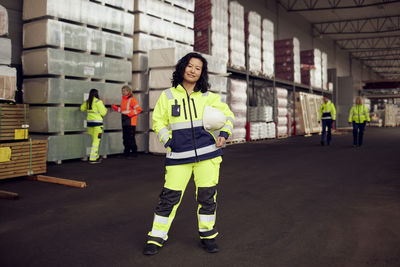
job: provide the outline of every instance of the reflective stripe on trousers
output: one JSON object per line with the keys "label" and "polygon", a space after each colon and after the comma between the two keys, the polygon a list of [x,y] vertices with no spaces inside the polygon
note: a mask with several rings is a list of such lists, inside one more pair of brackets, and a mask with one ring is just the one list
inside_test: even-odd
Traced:
{"label": "reflective stripe on trousers", "polygon": [[99,156],[98,152],[101,139],[101,135],[103,130],[103,126],[97,126],[95,127],[88,127],[88,133],[91,135],[92,139],[92,144],[89,159],[90,161],[94,161],[98,159],[99,157]]}

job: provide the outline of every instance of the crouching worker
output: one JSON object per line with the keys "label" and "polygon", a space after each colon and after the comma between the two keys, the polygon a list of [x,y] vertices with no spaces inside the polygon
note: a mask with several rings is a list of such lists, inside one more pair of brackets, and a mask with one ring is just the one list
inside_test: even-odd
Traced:
{"label": "crouching worker", "polygon": [[103,130],[103,117],[107,114],[107,110],[103,103],[99,98],[98,89],[91,89],[89,95],[88,99],[81,105],[80,110],[83,112],[87,112],[87,124],[88,132],[92,138],[92,143],[89,160],[89,163],[93,164],[100,163],[101,159],[98,152],[102,134]]}
{"label": "crouching worker", "polygon": [[[144,255],[155,255],[164,246],[168,238],[168,233],[188,183],[193,173],[196,187],[196,199],[198,203],[197,215],[198,223],[198,232],[202,246],[208,253],[216,253],[219,249],[215,239],[219,233],[215,227],[216,217],[216,206],[217,186],[219,178],[219,171],[223,153],[221,149],[232,132],[234,115],[226,104],[220,101],[220,96],[209,91],[207,67],[207,62],[199,53],[189,53],[178,61],[172,80],[172,87],[164,91],[159,98],[153,113],[153,128],[159,139],[167,149],[165,164],[165,182],[160,194],[160,200],[155,210],[153,224],[143,251]],[[207,132],[204,122],[205,112],[210,109],[215,110],[223,114],[222,124]]]}

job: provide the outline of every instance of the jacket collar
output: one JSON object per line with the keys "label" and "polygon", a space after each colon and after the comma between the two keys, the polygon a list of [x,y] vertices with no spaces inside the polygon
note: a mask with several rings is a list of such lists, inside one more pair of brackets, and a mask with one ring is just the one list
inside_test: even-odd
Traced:
{"label": "jacket collar", "polygon": [[[178,91],[182,92],[186,94],[186,89],[182,86],[184,85],[179,84],[175,87]],[[194,93],[201,91],[196,87],[195,88],[193,92]]]}
{"label": "jacket collar", "polygon": [[128,95],[126,96],[122,96],[123,99],[126,100],[130,98],[131,96],[132,95]]}

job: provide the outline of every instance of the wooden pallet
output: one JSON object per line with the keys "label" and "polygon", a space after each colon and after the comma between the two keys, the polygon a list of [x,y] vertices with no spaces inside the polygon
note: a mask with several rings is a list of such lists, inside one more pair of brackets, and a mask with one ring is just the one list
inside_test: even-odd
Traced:
{"label": "wooden pallet", "polygon": [[0,144],[0,179],[4,179],[23,176],[29,175],[36,174],[46,173],[47,147],[47,140],[32,140],[30,141],[25,141],[8,143],[4,143]]}
{"label": "wooden pallet", "polygon": [[278,134],[277,136],[277,140],[278,139],[288,138],[288,134]]}
{"label": "wooden pallet", "polygon": [[226,145],[231,145],[235,144],[246,143],[246,140],[242,139],[244,140],[230,140],[226,141]]}
{"label": "wooden pallet", "polygon": [[29,105],[25,104],[19,104],[15,105],[7,104],[0,104],[0,141],[23,140],[28,138],[29,116]]}

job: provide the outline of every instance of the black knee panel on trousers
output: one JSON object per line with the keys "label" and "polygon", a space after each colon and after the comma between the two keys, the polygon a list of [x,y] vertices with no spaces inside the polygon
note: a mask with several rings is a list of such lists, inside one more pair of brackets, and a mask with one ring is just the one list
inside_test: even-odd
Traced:
{"label": "black knee panel on trousers", "polygon": [[167,188],[163,188],[160,194],[160,201],[155,210],[155,213],[160,216],[167,217],[170,215],[174,206],[179,203],[180,200],[182,195],[182,191],[178,191],[169,189]]}
{"label": "black knee panel on trousers", "polygon": [[198,190],[197,195],[197,199],[198,203],[202,206],[199,211],[200,214],[210,215],[214,213],[216,209],[216,202],[214,201],[214,197],[216,193],[216,187],[214,186],[212,187],[199,187]]}

